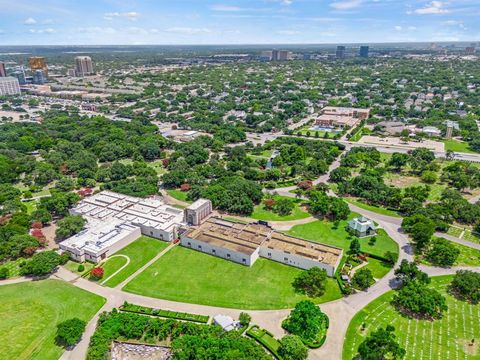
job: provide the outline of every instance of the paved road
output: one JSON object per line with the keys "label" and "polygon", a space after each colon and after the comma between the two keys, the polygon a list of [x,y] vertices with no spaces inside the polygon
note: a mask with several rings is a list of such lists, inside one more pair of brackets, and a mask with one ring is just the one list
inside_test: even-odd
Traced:
{"label": "paved road", "polygon": [[472,248],[480,250],[480,244],[469,241],[452,236],[451,235],[439,232],[437,232],[436,231],[435,236],[443,238],[462,245]]}

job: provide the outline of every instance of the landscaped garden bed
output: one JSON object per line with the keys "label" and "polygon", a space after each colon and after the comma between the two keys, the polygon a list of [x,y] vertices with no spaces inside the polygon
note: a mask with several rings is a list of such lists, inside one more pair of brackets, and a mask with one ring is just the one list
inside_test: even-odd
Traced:
{"label": "landscaped garden bed", "polygon": [[209,316],[193,314],[172,311],[168,310],[156,309],[128,303],[129,302],[125,302],[120,308],[121,311],[136,313],[153,316],[156,316],[164,318],[169,318],[179,320],[194,322],[202,323],[206,324],[209,320]]}
{"label": "landscaped garden bed", "polygon": [[278,354],[278,350],[280,346],[280,341],[275,338],[270,332],[264,329],[259,328],[257,325],[254,325],[245,333],[249,336],[256,340],[278,359],[282,360],[282,357]]}

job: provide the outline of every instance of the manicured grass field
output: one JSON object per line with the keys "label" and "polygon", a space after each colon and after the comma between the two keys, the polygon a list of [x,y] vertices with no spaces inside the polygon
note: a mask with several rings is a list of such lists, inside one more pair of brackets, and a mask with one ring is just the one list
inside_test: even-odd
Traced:
{"label": "manicured grass field", "polygon": [[[421,360],[480,359],[480,353],[477,343],[480,336],[480,307],[476,305],[471,305],[446,294],[446,288],[452,280],[451,276],[433,278],[431,285],[446,295],[448,308],[442,319],[433,321],[409,319],[399,314],[390,302],[395,292],[391,291],[372,302],[354,316],[349,326],[344,343],[343,352],[343,360],[350,360],[355,356],[359,345],[371,332],[381,327],[385,327],[392,324],[395,328],[395,333],[400,344],[407,352],[404,359],[413,360]],[[475,339],[474,346],[469,346],[471,339]],[[363,323],[367,326],[363,332],[361,328]]]}
{"label": "manicured grass field", "polygon": [[[295,206],[290,215],[282,216],[264,207],[263,201],[260,205],[255,206],[254,211],[250,216],[251,218],[259,220],[274,221],[288,221],[302,219],[307,218],[311,216],[308,212],[305,211],[300,208],[301,200],[290,199],[295,202]],[[283,198],[280,196],[275,196],[273,200],[277,200]]]}
{"label": "manicured grass field", "polygon": [[77,317],[85,321],[89,321],[105,302],[103,298],[85,291],[67,283],[55,280],[45,280],[0,286],[0,338],[1,358],[5,360],[33,359],[46,360],[59,358],[64,350],[55,344],[56,328],[57,324],[70,318]]}
{"label": "manicured grass field", "polygon": [[350,203],[362,209],[374,212],[380,214],[388,216],[396,217],[400,217],[400,216],[396,211],[387,209],[379,206],[375,206],[366,204],[360,201],[353,198],[350,198],[346,197],[345,200]]}
{"label": "manicured grass field", "polygon": [[[130,257],[130,263],[121,271],[105,283],[104,285],[111,287],[114,287],[119,284],[135,272],[168,246],[168,243],[163,241],[145,236],[142,236],[123,249],[113,255],[117,255],[121,254]],[[126,263],[126,259],[122,257],[116,257],[107,261],[104,266],[105,273],[103,279],[106,279]]]}
{"label": "manicured grass field", "polygon": [[[126,291],[146,296],[176,301],[232,308],[251,309],[269,309],[292,308],[298,301],[306,299],[306,296],[295,293],[291,284],[294,279],[302,270],[262,258],[258,259],[252,267],[243,266],[230,261],[182,247],[175,247],[134,279],[123,288]],[[341,297],[341,293],[334,279],[329,278],[326,293],[320,298],[312,299],[317,303],[327,302]]]}
{"label": "manicured grass field", "polygon": [[69,260],[64,266],[65,268],[74,273],[78,275],[82,275],[86,273],[94,267],[94,264],[89,262],[85,262],[81,264],[84,266],[84,271],[80,272],[78,271],[78,267],[80,264],[80,263],[75,261]]}
{"label": "manicured grass field", "polygon": [[[342,248],[348,250],[351,242],[349,233],[346,230],[348,220],[340,221],[338,228],[336,230],[333,223],[325,220],[319,220],[310,223],[294,226],[291,230],[287,231],[290,235]],[[398,246],[396,242],[388,236],[384,230],[379,229],[376,236],[377,240],[373,246],[369,244],[369,238],[365,238],[359,239],[362,251],[364,251],[375,255],[382,256],[388,251],[398,253]],[[357,213],[351,213],[349,219],[359,216]]]}
{"label": "manicured grass field", "polygon": [[444,140],[445,148],[446,151],[450,150],[455,152],[470,153],[476,153],[475,151],[471,150],[468,143],[451,139],[449,140]]}
{"label": "manicured grass field", "polygon": [[393,267],[389,264],[380,260],[374,259],[370,257],[368,259],[368,264],[364,267],[366,268],[370,270],[371,270],[372,274],[375,279],[380,279],[388,273],[392,268]]}
{"label": "manicured grass field", "polygon": [[187,193],[177,189],[169,189],[167,190],[166,190],[168,194],[169,195],[174,198],[181,201],[186,202],[191,202],[187,200]]}
{"label": "manicured grass field", "polygon": [[468,241],[476,243],[480,243],[480,235],[476,233],[473,233],[471,230],[467,229],[464,234],[463,238]]}

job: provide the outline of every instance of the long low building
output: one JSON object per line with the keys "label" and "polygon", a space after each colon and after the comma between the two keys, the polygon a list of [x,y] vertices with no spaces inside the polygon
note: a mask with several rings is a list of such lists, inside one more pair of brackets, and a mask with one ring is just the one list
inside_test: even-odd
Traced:
{"label": "long low building", "polygon": [[275,231],[268,226],[256,223],[244,224],[232,222],[218,218],[211,218],[199,226],[192,228],[181,236],[181,244],[186,247],[229,260],[251,267],[259,257],[265,258],[303,269],[309,269],[315,266],[326,270],[329,276],[333,276],[341,260],[343,253],[342,249],[289,236]]}
{"label": "long low building", "polygon": [[212,209],[210,200],[199,199],[184,210],[173,207],[165,204],[161,198],[156,197],[144,199],[125,195],[109,191],[103,191],[94,195],[85,198],[76,206],[69,211],[73,215],[80,215],[87,220],[86,228],[82,232],[67,239],[59,244],[61,251],[68,251],[75,260],[84,261],[100,262],[134,241],[143,234],[161,240],[169,242],[178,238],[180,229],[187,228],[184,219],[199,224],[210,215]]}

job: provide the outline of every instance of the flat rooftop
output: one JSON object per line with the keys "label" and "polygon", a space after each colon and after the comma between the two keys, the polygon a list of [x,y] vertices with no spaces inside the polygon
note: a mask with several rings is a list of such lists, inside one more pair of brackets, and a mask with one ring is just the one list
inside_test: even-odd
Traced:
{"label": "flat rooftop", "polygon": [[165,204],[160,198],[151,198],[143,199],[116,193],[109,191],[103,191],[82,200],[72,211],[77,214],[84,216],[87,220],[108,221],[115,219],[135,225],[144,226],[167,231],[183,221],[183,210],[175,208]]}
{"label": "flat rooftop", "polygon": [[185,235],[185,237],[198,240],[209,244],[239,252],[247,255],[251,255],[261,246],[290,253],[333,266],[337,266],[339,258],[342,256],[342,249],[286,235],[275,231],[268,226],[257,224],[241,224],[232,222],[218,218],[211,218],[201,225],[190,229]]}
{"label": "flat rooftop", "polygon": [[249,255],[253,254],[265,240],[268,235],[272,230],[265,226],[250,224],[246,225],[232,222],[217,218],[213,218],[208,220],[200,226],[190,229],[184,236],[216,246]]}
{"label": "flat rooftop", "polygon": [[126,224],[118,220],[106,223],[100,222],[95,222],[91,224],[85,229],[79,233],[61,242],[61,245],[67,248],[76,249],[85,252],[97,254],[101,252],[138,229],[138,227],[130,224]]}

